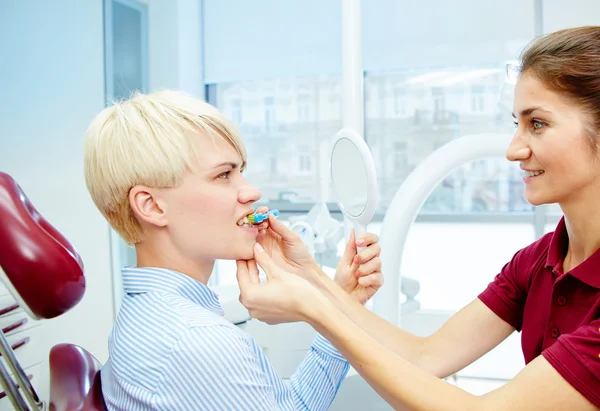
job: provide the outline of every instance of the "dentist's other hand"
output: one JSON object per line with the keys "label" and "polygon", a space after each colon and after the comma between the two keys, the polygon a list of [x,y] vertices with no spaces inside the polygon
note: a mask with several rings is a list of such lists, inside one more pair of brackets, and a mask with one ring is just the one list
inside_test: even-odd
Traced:
{"label": "dentist's other hand", "polygon": [[[358,300],[363,305],[376,293],[383,284],[383,276],[381,272],[381,261],[379,257],[381,250],[378,236],[372,233],[365,233],[356,240],[354,230],[352,230],[343,255],[338,264],[335,277],[335,281],[347,292]],[[366,248],[357,254],[357,246],[362,247]]]}
{"label": "dentist's other hand", "polygon": [[[237,278],[240,289],[240,301],[248,310],[252,317],[269,324],[275,324],[308,320],[313,310],[317,310],[325,297],[305,279],[297,275],[291,274],[282,268],[263,250],[261,245],[257,243],[254,248],[255,260],[237,260]],[[260,283],[259,274],[257,263],[266,272],[266,282]]]}
{"label": "dentist's other hand", "polygon": [[[270,214],[268,220],[259,225],[259,234],[257,241],[276,264],[287,272],[299,275],[315,285],[319,283],[316,269],[317,265],[299,235],[286,226],[275,217]],[[258,207],[257,212],[267,212],[267,207]]]}

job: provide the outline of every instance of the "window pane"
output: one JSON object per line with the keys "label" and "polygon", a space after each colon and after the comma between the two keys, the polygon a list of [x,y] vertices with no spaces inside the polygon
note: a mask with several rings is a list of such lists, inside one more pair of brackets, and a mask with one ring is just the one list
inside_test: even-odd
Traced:
{"label": "window pane", "polygon": [[112,76],[111,83],[113,95],[108,98],[113,99],[122,99],[127,98],[135,91],[145,91],[146,65],[145,57],[146,51],[145,16],[145,6],[141,6],[127,2],[113,1],[111,9],[112,41],[112,55],[109,60],[112,64],[111,70]]}
{"label": "window pane", "polygon": [[250,1],[228,0],[204,0],[204,43],[205,81],[210,84],[215,84],[247,80],[302,77],[318,74],[341,74],[341,1],[305,0],[256,0]]}
{"label": "window pane", "polygon": [[523,195],[524,187],[522,180],[522,172],[519,167],[518,163],[510,163],[504,158],[495,157],[491,158],[483,158],[463,165],[448,175],[433,191],[422,207],[422,212],[441,213],[501,212],[532,212],[532,206],[525,199]]}
{"label": "window pane", "polygon": [[[410,172],[432,152],[451,140],[461,136],[494,132],[512,134],[512,87],[505,82],[505,62],[518,57],[520,50],[534,35],[533,1],[512,0],[500,3],[465,0],[450,3],[429,1],[431,7],[410,7],[409,1],[390,1],[384,4],[365,2],[363,6],[365,86],[366,137],[374,155],[379,178],[381,196],[380,209],[385,210],[398,188]],[[522,198],[522,177],[517,167],[501,157],[475,161],[462,167],[444,180],[427,201],[423,212],[512,212],[533,210]]]}
{"label": "window pane", "polygon": [[236,123],[242,134],[248,153],[247,178],[261,189],[264,201],[284,199],[302,201],[332,200],[328,168],[331,137],[342,127],[341,72],[341,3],[299,0],[282,2],[265,0],[250,2],[207,1],[205,12],[206,38],[206,77],[213,91],[211,101]]}

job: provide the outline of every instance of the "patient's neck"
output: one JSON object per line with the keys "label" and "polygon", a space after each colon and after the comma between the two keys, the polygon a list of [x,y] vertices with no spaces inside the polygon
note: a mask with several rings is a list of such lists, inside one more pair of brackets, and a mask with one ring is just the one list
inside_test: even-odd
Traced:
{"label": "patient's neck", "polygon": [[144,240],[135,245],[137,262],[137,267],[151,267],[164,268],[180,272],[201,282],[206,285],[213,270],[214,264],[214,260],[210,261],[196,261],[185,256],[171,245],[155,241]]}

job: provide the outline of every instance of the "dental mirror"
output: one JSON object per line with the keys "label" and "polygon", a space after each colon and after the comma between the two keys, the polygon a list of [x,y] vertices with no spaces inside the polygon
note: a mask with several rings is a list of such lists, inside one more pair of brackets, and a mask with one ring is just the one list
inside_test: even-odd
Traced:
{"label": "dental mirror", "polygon": [[357,237],[364,233],[368,222],[373,218],[378,199],[378,193],[376,171],[371,153],[366,143],[357,132],[349,128],[344,128],[335,135],[331,153],[330,170],[333,187],[337,203],[345,217],[354,225],[355,234]]}

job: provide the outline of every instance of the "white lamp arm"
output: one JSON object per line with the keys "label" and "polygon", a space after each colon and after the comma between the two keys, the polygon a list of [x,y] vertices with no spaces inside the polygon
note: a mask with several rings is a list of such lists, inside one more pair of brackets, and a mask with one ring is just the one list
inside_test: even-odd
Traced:
{"label": "white lamp arm", "polygon": [[487,133],[460,137],[449,142],[432,153],[409,174],[392,199],[384,218],[380,236],[382,268],[385,279],[385,284],[374,297],[373,304],[374,312],[383,318],[395,324],[400,325],[400,304],[399,300],[401,287],[401,265],[405,243],[410,228],[423,204],[436,186],[449,174],[455,169],[464,164],[480,158],[504,155],[512,138],[510,134],[492,133]]}

